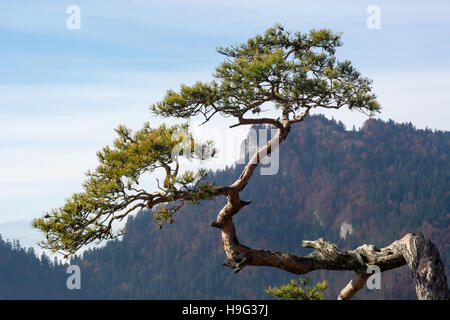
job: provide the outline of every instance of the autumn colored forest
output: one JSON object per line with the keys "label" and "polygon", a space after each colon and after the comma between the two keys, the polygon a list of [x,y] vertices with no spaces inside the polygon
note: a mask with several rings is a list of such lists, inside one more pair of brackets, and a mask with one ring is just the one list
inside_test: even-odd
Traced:
{"label": "autumn colored forest", "polygon": [[[359,130],[346,130],[343,124],[320,116],[313,116],[293,128],[287,140],[280,147],[280,169],[276,176],[254,175],[241,198],[253,201],[234,218],[240,242],[252,247],[271,248],[305,255],[311,250],[301,248],[301,240],[313,240],[322,237],[335,243],[342,249],[352,249],[366,242],[382,248],[407,233],[421,231],[438,246],[449,277],[450,262],[449,239],[450,197],[449,179],[450,169],[450,132],[418,130],[411,124],[400,124],[371,119]],[[21,248],[19,244],[0,241],[0,299],[14,298],[155,299],[272,299],[264,290],[269,286],[278,286],[298,277],[281,270],[265,267],[246,267],[237,275],[221,264],[226,260],[218,231],[209,225],[226,200],[220,197],[182,208],[175,216],[175,223],[158,230],[150,212],[143,211],[128,219],[124,239],[109,242],[105,247],[85,252],[83,256],[74,258],[71,263],[80,265],[82,274],[82,289],[70,291],[65,286],[65,265],[51,262],[46,256],[38,260],[32,251]],[[408,267],[404,267],[381,274],[381,290],[362,289],[354,298],[361,299],[416,299],[415,293]],[[313,282],[329,280],[329,287],[324,294],[326,298],[335,299],[339,291],[352,277],[352,272],[332,271],[317,271],[306,275]],[[218,185],[228,184],[240,174],[241,166],[237,165],[211,174],[210,179]]]}

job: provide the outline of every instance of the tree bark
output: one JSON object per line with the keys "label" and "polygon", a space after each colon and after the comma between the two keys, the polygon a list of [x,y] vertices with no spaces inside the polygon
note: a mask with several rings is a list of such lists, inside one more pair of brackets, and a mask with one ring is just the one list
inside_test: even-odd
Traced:
{"label": "tree bark", "polygon": [[450,298],[446,274],[444,266],[440,257],[439,251],[433,243],[428,239],[425,239],[422,233],[417,234],[419,235],[411,235],[409,239],[405,239],[405,244],[401,249],[404,258],[410,269],[415,286],[417,296],[419,300],[447,300]]}
{"label": "tree bark", "polygon": [[338,300],[348,300],[352,298],[357,292],[363,288],[366,283],[366,282],[370,276],[370,274],[368,274],[360,273],[348,283],[346,287],[343,288],[338,297]]}
{"label": "tree bark", "polygon": [[[363,287],[370,276],[367,272],[369,266],[378,266],[381,272],[399,267],[408,264],[415,284],[418,300],[449,300],[449,292],[445,270],[438,251],[434,244],[429,240],[425,240],[420,232],[418,235],[408,234],[384,248],[380,249],[372,245],[365,244],[354,250],[345,251],[339,250],[336,245],[321,238],[315,241],[303,241],[303,247],[316,249],[312,253],[304,257],[288,253],[273,250],[253,249],[236,243],[227,248],[226,252],[233,252],[225,266],[234,268],[236,273],[246,266],[270,266],[282,269],[295,274],[304,274],[318,269],[331,270],[354,270],[357,274],[340,293],[337,299],[342,300],[350,299]],[[229,260],[237,262],[233,265]]]}

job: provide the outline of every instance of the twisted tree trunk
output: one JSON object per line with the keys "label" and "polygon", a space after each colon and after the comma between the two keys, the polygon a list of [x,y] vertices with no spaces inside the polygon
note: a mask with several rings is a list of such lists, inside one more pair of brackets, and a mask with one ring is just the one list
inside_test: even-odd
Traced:
{"label": "twisted tree trunk", "polygon": [[[396,241],[389,246],[395,254],[391,254],[391,257],[384,257],[388,260],[397,260],[409,266],[415,286],[417,296],[419,300],[448,300],[450,296],[447,281],[444,265],[441,260],[439,252],[436,247],[429,239],[425,239],[422,233],[416,234],[407,234],[400,240]],[[351,299],[365,284],[370,275],[366,273],[358,273],[341,292],[338,299]],[[370,250],[365,252],[370,255]]]}
{"label": "twisted tree trunk", "polygon": [[[251,202],[240,200],[240,192],[244,189],[259,163],[266,156],[270,155],[286,138],[293,122],[301,122],[308,113],[309,108],[297,120],[288,120],[284,118],[282,122],[275,120],[274,124],[278,129],[277,134],[264,146],[259,149],[248,162],[238,179],[227,188],[222,187],[217,189],[217,194],[227,195],[227,202],[211,225],[221,230],[222,242],[228,261],[223,265],[234,268],[236,273],[246,266],[269,266],[279,268],[295,274],[304,274],[318,269],[355,271],[356,275],[340,293],[337,299],[351,299],[365,284],[371,274],[367,274],[369,266],[377,266],[381,272],[399,267],[408,264],[410,268],[415,285],[418,299],[449,299],[449,292],[445,270],[438,251],[434,244],[429,240],[425,240],[423,234],[408,234],[384,248],[379,249],[372,245],[365,244],[354,250],[345,251],[339,250],[336,245],[321,238],[315,241],[303,241],[303,247],[316,249],[312,253],[306,256],[300,256],[289,253],[272,250],[251,248],[241,244],[238,239],[232,217]],[[252,120],[239,118],[239,124],[252,124]]]}
{"label": "twisted tree trunk", "polygon": [[418,299],[423,300],[447,300],[450,298],[446,275],[444,266],[441,260],[439,252],[435,245],[428,239],[425,239],[422,233],[418,235],[411,235],[409,239],[405,239],[405,245],[401,249],[404,258],[410,269],[415,286]]}

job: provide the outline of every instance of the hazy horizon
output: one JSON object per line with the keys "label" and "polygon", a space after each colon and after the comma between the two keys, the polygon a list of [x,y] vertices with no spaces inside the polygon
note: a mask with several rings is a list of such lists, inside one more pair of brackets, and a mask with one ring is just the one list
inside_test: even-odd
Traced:
{"label": "hazy horizon", "polygon": [[[96,1],[82,1],[4,2],[0,4],[0,34],[2,38],[0,94],[1,157],[0,164],[3,213],[0,222],[30,220],[59,205],[74,192],[79,191],[86,171],[96,166],[96,151],[114,140],[114,129],[120,122],[136,130],[146,121],[156,124],[176,121],[153,117],[147,107],[162,98],[167,89],[178,89],[178,84],[210,79],[213,69],[223,60],[214,48],[242,42],[279,22],[292,31],[306,32],[313,28],[328,28],[343,33],[343,47],[337,49],[339,59],[349,59],[362,74],[374,80],[374,91],[378,96],[383,108],[380,119],[412,123],[418,128],[450,130],[447,86],[450,81],[448,55],[450,44],[447,40],[450,26],[447,16],[450,9],[450,3],[442,1],[421,2],[401,1],[377,1],[381,11],[381,29],[368,29],[366,24],[369,1],[335,3],[331,1],[317,1],[313,3],[302,1],[261,1],[256,5],[248,1],[232,1],[217,4],[202,0],[186,3],[174,1],[157,4],[144,1]],[[342,110],[326,114],[344,123],[348,128],[360,126],[368,118],[359,113]],[[228,140],[244,139],[242,131],[228,129],[231,120],[218,117],[204,128],[216,128]],[[71,3],[81,8],[81,29],[68,30],[66,9]],[[234,161],[231,156],[221,166],[230,165]],[[196,119],[192,119],[193,126],[198,130]]]}

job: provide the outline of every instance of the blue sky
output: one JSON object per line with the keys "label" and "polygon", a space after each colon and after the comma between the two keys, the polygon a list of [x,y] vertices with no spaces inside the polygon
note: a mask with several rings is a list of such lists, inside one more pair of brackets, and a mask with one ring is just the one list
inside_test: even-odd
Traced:
{"label": "blue sky", "polygon": [[[338,50],[338,57],[351,60],[360,71],[374,80],[374,88],[384,109],[381,118],[413,123],[419,128],[449,130],[450,106],[448,87],[450,80],[450,1],[265,1],[210,1],[204,0],[182,1],[143,1],[139,0],[117,1],[32,1],[0,1],[0,150],[0,202],[2,206],[0,221],[29,220],[62,203],[73,192],[80,190],[84,172],[96,165],[95,152],[114,138],[113,128],[122,122],[137,130],[145,120],[158,125],[163,119],[152,117],[147,107],[162,97],[167,89],[178,87],[180,83],[192,83],[198,80],[208,80],[215,67],[222,59],[215,51],[216,47],[239,43],[277,23],[295,31],[307,31],[313,28],[329,28],[343,33],[344,46]],[[218,119],[201,130],[217,129],[214,134],[223,150],[235,144],[244,132],[227,130],[228,120]],[[69,15],[65,12],[69,5],[77,5],[81,10],[81,30],[70,30],[65,26]],[[362,114],[340,111],[327,114],[345,122],[348,127],[361,125],[365,119]],[[377,5],[381,10],[381,29],[372,30],[366,27],[368,5]],[[226,161],[210,165],[215,168],[235,161],[235,153],[228,151]]]}

